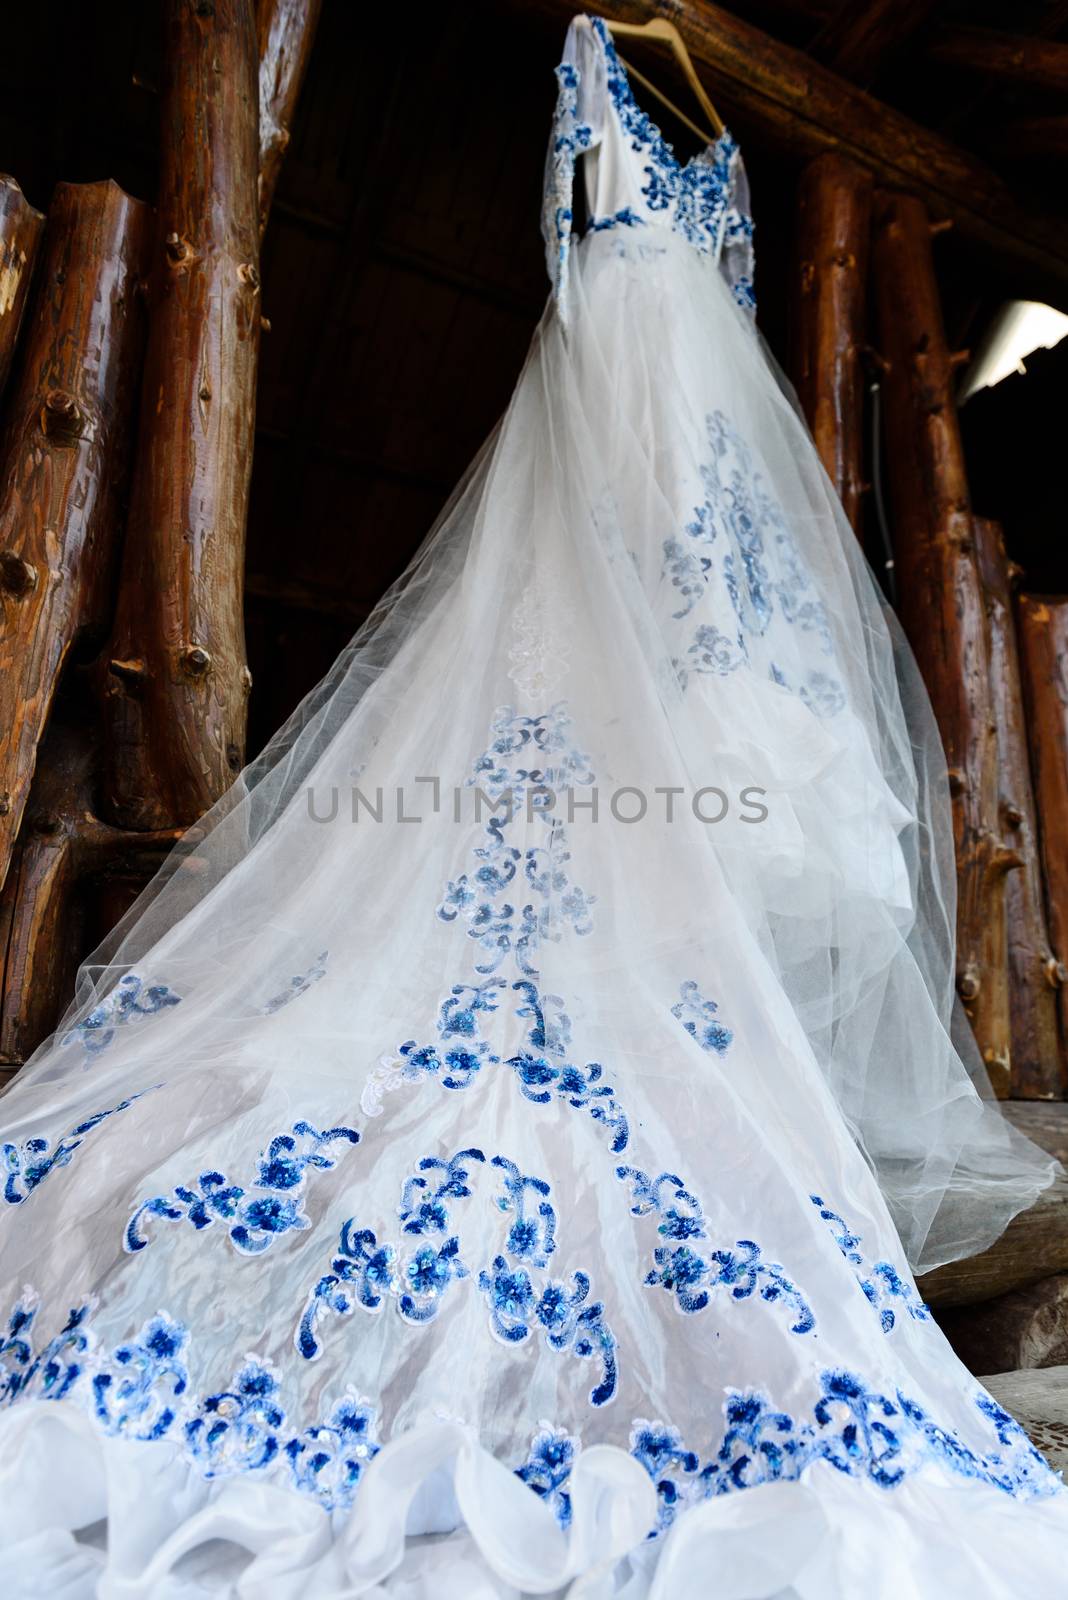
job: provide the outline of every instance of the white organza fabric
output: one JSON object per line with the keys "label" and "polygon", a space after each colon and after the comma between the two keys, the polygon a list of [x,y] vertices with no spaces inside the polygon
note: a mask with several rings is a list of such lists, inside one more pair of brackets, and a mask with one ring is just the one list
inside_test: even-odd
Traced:
{"label": "white organza fabric", "polygon": [[[910,1272],[983,1247],[1051,1180],[1052,1163],[1008,1128],[953,1042],[953,861],[942,754],[918,677],[752,321],[751,232],[742,164],[729,136],[683,167],[636,104],[602,24],[580,17],[568,35],[546,181],[546,233],[554,292],[509,409],[410,570],[284,730],[186,841],[81,977],[74,1007],[5,1098],[0,1331],[0,1567],[5,1597],[433,1596],[736,1597],[1047,1596],[1059,1592],[1068,1507],[1058,1479],[954,1357],[919,1298]],[[571,179],[581,157],[589,221],[579,240]]]}

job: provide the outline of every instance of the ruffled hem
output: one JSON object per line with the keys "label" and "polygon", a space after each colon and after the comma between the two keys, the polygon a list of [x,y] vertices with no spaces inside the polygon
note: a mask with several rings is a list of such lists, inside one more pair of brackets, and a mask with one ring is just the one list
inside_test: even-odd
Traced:
{"label": "ruffled hem", "polygon": [[888,1490],[817,1463],[796,1482],[772,1483],[694,1504],[656,1541],[646,1537],[658,1511],[655,1486],[640,1465],[616,1446],[583,1449],[571,1473],[571,1530],[562,1533],[547,1505],[464,1429],[447,1421],[420,1425],[388,1444],[364,1470],[353,1511],[329,1515],[312,1502],[253,1473],[207,1481],[166,1442],[133,1442],[102,1436],[79,1408],[60,1401],[13,1408],[0,1421],[0,1568],[6,1600],[274,1600],[355,1600],[517,1600],[536,1595],[588,1600],[835,1600],[975,1600],[1016,1600],[1021,1593],[1042,1600],[1060,1594],[1068,1525],[1068,1492],[1025,1504],[985,1485],[948,1479],[934,1468]]}

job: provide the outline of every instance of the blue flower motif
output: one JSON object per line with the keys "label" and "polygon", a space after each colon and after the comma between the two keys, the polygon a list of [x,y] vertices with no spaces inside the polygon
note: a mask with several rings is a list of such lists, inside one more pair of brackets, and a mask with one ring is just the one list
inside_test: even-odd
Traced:
{"label": "blue flower motif", "polygon": [[98,1056],[112,1043],[118,1030],[139,1018],[155,1014],[180,1003],[181,997],[164,984],[147,984],[141,975],[131,972],[123,977],[114,988],[84,1019],[63,1035],[60,1042],[63,1046],[80,1041],[89,1056]]}
{"label": "blue flower motif", "polygon": [[580,1445],[576,1438],[543,1422],[533,1440],[526,1460],[514,1473],[548,1504],[560,1526],[566,1530],[571,1524],[571,1500],[567,1485]]}
{"label": "blue flower motif", "polygon": [[[323,1148],[340,1140],[354,1146],[361,1136],[353,1129],[338,1126],[321,1133],[305,1120],[296,1122],[292,1134],[277,1135],[259,1158],[254,1188],[265,1194],[248,1193],[243,1187],[229,1183],[222,1173],[212,1169],[201,1174],[195,1185],[177,1185],[172,1198],[159,1195],[139,1204],[127,1224],[123,1247],[133,1254],[151,1242],[141,1231],[142,1220],[151,1216],[171,1220],[184,1218],[200,1231],[219,1221],[232,1222],[228,1231],[231,1242],[242,1254],[260,1254],[269,1248],[275,1238],[289,1231],[306,1229],[310,1224],[296,1196],[302,1195],[309,1168],[332,1169],[338,1157]],[[305,1149],[298,1148],[298,1139],[306,1141]]]}
{"label": "blue flower motif", "polygon": [[856,1269],[855,1276],[867,1300],[878,1312],[883,1333],[890,1333],[896,1325],[896,1312],[889,1302],[897,1301],[913,1320],[931,1321],[931,1313],[916,1291],[889,1261],[880,1261],[870,1264],[860,1249],[862,1238],[851,1230],[840,1215],[831,1209],[820,1196],[813,1194],[809,1198],[817,1208],[822,1219],[828,1223],[843,1257]]}
{"label": "blue flower motif", "polygon": [[370,1402],[350,1392],[332,1408],[325,1423],[314,1425],[287,1440],[283,1448],[291,1466],[294,1484],[300,1490],[313,1496],[327,1510],[350,1508],[359,1482],[367,1465],[379,1451],[376,1414]]}
{"label": "blue flower motif", "polygon": [[42,1136],[31,1137],[20,1146],[12,1142],[0,1144],[0,1165],[5,1175],[3,1198],[9,1204],[20,1204],[55,1170],[68,1165],[87,1134],[109,1118],[123,1112],[152,1089],[131,1095],[110,1109],[96,1113],[78,1124],[60,1140],[54,1150],[50,1149],[50,1139]]}
{"label": "blue flower motif", "polygon": [[324,950],[305,973],[292,976],[286,987],[270,998],[262,1007],[264,1014],[272,1014],[283,1008],[304,993],[325,975],[329,952]]}
{"label": "blue flower motif", "polygon": [[681,1000],[671,1007],[672,1015],[683,1024],[684,1028],[704,1049],[721,1055],[725,1054],[733,1039],[732,1031],[715,1019],[719,1007],[716,1002],[702,999],[696,982],[689,980],[681,985]]}
{"label": "blue flower motif", "polygon": [[109,1361],[99,1364],[92,1377],[94,1412],[106,1432],[145,1441],[157,1440],[167,1434],[178,1413],[179,1403],[188,1386],[188,1373],[183,1357],[190,1337],[186,1327],[163,1312],[147,1321],[135,1339],[116,1348]]}

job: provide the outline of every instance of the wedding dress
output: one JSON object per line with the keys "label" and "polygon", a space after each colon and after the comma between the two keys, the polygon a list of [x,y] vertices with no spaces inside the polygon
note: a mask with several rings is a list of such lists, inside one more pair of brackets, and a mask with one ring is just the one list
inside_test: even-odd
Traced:
{"label": "wedding dress", "polygon": [[[1001,1121],[966,1035],[953,1044],[953,859],[943,760],[922,689],[753,319],[752,233],[742,161],[729,134],[683,166],[637,104],[603,23],[579,17],[568,34],[546,177],[545,229],[553,294],[508,410],[411,568],[288,725],[184,844],[83,974],[71,1013],[5,1097],[0,1294],[0,1593],[15,1597],[480,1597],[528,1594],[814,1600],[1062,1594],[1068,1495],[1017,1425],[959,1364],[921,1300],[910,1272],[983,1247],[1051,1180],[1054,1165]],[[574,220],[576,167],[585,181],[585,230]]]}

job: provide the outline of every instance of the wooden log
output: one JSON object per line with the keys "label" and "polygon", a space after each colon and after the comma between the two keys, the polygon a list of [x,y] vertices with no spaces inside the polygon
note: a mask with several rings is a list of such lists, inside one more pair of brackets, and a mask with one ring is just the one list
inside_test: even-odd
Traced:
{"label": "wooden log", "polygon": [[901,616],[926,684],[945,747],[952,801],[958,882],[957,985],[998,1095],[1009,1094],[1009,1032],[1002,952],[1005,938],[1005,874],[1018,860],[1000,839],[996,728],[991,714],[988,630],[976,556],[964,458],[953,395],[954,361],[946,346],[925,207],[912,196],[877,194],[874,269],[881,350],[890,365],[885,380],[888,458],[895,463],[892,478],[896,562]]}
{"label": "wooden log", "polygon": [[292,120],[310,58],[321,9],[321,0],[259,0],[257,23],[259,47],[259,167],[258,210],[261,241],[265,230],[278,177],[290,141]]}
{"label": "wooden log", "polygon": [[149,834],[109,828],[92,813],[97,742],[88,720],[53,725],[45,739],[22,833],[0,903],[0,923],[5,929],[2,990],[0,994],[0,1062],[9,1072],[21,1065],[54,1028],[70,996],[78,964],[83,955],[89,907],[86,892],[89,880],[99,873],[134,872],[141,887],[182,833],[174,828]]}
{"label": "wooden log", "polygon": [[45,222],[44,215],[30,206],[17,182],[11,177],[0,174],[0,395],[5,388],[31,286],[35,261]]}
{"label": "wooden log", "polygon": [[1000,30],[963,27],[946,31],[932,42],[929,53],[935,61],[990,79],[1064,92],[1068,91],[1068,44],[1049,39],[1018,36]]}
{"label": "wooden log", "polygon": [[[1050,941],[1058,960],[1068,966],[1068,598],[1021,594],[1017,603],[1019,647],[1045,887]],[[1068,1042],[1068,983],[1058,989],[1062,1037]]]}
{"label": "wooden log", "polygon": [[119,506],[131,439],[135,390],[143,344],[141,293],[149,210],[110,181],[85,186],[60,184],[55,192],[46,231],[39,288],[18,381],[9,406],[0,475],[0,809],[0,884],[5,875],[59,676],[72,648],[88,638],[103,636],[109,620]]}
{"label": "wooden log", "polygon": [[1059,1177],[1031,1208],[1015,1217],[1000,1238],[983,1253],[950,1263],[920,1277],[919,1286],[925,1300],[934,1307],[973,1305],[1037,1282],[1052,1275],[1068,1273],[1068,1178]]}
{"label": "wooden log", "polygon": [[1044,1099],[1062,1098],[1068,1085],[1058,1032],[1057,992],[1066,975],[1052,953],[1046,919],[1034,797],[1031,781],[1024,705],[1010,582],[1010,569],[999,525],[985,519],[974,519],[978,560],[985,597],[990,643],[991,702],[997,734],[1001,835],[1020,859],[1020,869],[1009,872],[1005,888],[1011,1051],[1011,1096]]}
{"label": "wooden log", "polygon": [[793,325],[793,377],[819,453],[856,533],[860,533],[863,484],[863,416],[864,392],[860,353],[864,342],[872,180],[866,170],[830,152],[807,164],[799,188],[798,251],[799,264]]}
{"label": "wooden log", "polygon": [[[973,156],[853,86],[799,50],[791,48],[706,0],[613,0],[612,16],[620,21],[642,22],[667,10],[685,40],[709,92],[724,114],[760,130],[761,142],[798,162],[832,149],[869,168],[883,186],[904,188],[924,201],[933,219],[949,221],[990,260],[1010,268],[1014,295],[1035,297],[1068,308],[1068,229],[1063,222],[1028,211],[1015,200],[1007,184]],[[573,0],[521,0],[524,18],[538,13],[562,28],[574,12]]]}
{"label": "wooden log", "polygon": [[138,450],[116,620],[103,678],[111,763],[103,799],[109,819],[125,827],[158,828],[190,822],[218,799],[242,765],[248,687],[242,612],[244,541],[254,432],[255,386],[260,328],[257,198],[258,144],[257,52],[252,0],[169,0],[157,242],[150,282],[151,319]]}
{"label": "wooden log", "polygon": [[822,27],[808,47],[813,55],[835,71],[858,84],[866,85],[900,52],[933,11],[935,0],[869,0],[861,6],[846,1]]}
{"label": "wooden log", "polygon": [[978,1306],[943,1309],[937,1320],[959,1357],[973,1373],[1043,1367],[1068,1362],[1068,1274],[1058,1274],[1022,1289],[1018,1289]]}

